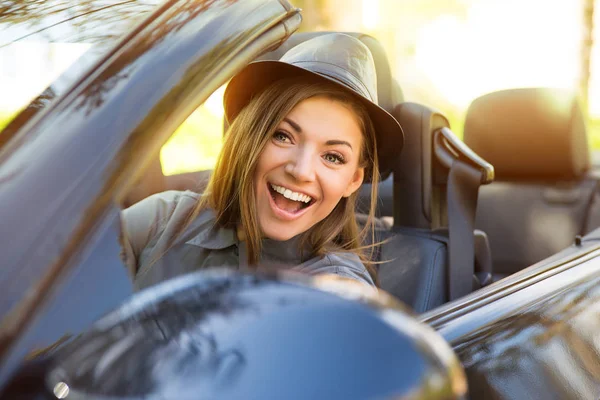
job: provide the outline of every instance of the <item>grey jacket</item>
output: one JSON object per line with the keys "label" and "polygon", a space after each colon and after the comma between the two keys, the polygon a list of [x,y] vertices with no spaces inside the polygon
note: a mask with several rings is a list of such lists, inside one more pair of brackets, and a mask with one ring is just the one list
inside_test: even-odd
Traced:
{"label": "grey jacket", "polygon": [[[203,210],[175,243],[168,247],[168,242],[196,204],[199,198],[198,194],[191,192],[168,191],[151,196],[145,199],[122,212],[123,257],[134,280],[137,290],[181,274],[209,267],[228,267],[237,269],[246,267],[246,243],[238,240],[234,230],[215,226],[215,216],[213,211],[209,209]],[[330,253],[323,257],[308,256],[302,259],[298,246],[299,236],[283,242],[263,238],[260,268],[284,268],[311,274],[333,274],[352,279],[374,286],[372,279],[357,255],[343,252]]]}

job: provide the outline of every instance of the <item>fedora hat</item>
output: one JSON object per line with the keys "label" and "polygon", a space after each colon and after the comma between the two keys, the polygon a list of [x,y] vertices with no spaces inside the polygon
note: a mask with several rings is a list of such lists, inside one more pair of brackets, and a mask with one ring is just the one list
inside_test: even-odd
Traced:
{"label": "fedora hat", "polygon": [[376,71],[373,57],[368,47],[359,40],[346,34],[332,33],[313,38],[297,45],[284,54],[279,61],[264,60],[250,63],[231,79],[224,94],[224,106],[226,119],[230,124],[252,98],[273,83],[284,78],[305,76],[309,78],[331,82],[349,91],[364,105],[375,128],[380,174],[385,177],[393,168],[393,164],[403,146],[404,138],[402,128],[393,116],[378,105]]}

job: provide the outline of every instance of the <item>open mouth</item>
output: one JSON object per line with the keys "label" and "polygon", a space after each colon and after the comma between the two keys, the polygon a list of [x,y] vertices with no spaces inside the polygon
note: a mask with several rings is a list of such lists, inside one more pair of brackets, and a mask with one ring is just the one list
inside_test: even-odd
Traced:
{"label": "open mouth", "polygon": [[271,183],[267,183],[268,189],[274,204],[278,209],[288,214],[295,215],[299,214],[310,207],[316,200],[302,193],[294,192],[289,189]]}

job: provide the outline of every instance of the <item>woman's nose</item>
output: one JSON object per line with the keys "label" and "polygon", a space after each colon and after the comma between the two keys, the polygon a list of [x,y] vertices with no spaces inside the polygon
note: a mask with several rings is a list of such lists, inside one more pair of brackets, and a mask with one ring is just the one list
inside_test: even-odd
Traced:
{"label": "woman's nose", "polygon": [[288,162],[285,167],[286,172],[293,176],[297,181],[304,182],[309,182],[315,180],[315,158],[312,152],[306,151],[302,151],[295,154]]}

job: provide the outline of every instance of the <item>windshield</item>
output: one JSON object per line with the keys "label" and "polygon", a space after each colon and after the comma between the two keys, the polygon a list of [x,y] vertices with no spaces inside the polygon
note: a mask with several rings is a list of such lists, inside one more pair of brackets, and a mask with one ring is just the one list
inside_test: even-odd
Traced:
{"label": "windshield", "polygon": [[[67,1],[55,0],[34,0],[26,2],[15,0],[4,0],[0,9],[0,74],[3,88],[0,92],[0,131],[7,126],[24,107],[37,97],[36,112],[61,94],[74,82],[82,76],[88,68],[111,48],[142,19],[149,15],[164,0],[132,0],[126,1],[94,0]],[[24,120],[29,119],[33,113],[29,113]],[[22,125],[22,120],[17,125]]]}

